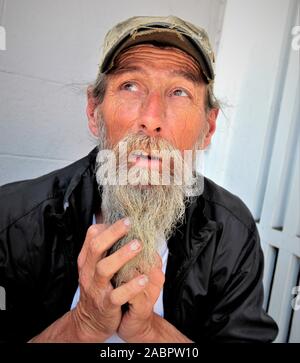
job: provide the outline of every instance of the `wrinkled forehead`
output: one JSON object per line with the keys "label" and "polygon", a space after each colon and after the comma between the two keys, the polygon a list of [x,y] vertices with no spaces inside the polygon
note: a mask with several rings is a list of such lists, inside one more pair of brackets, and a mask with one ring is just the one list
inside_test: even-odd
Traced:
{"label": "wrinkled forehead", "polygon": [[193,57],[177,47],[148,43],[133,46],[122,51],[116,58],[114,66],[107,74],[118,74],[126,71],[133,70],[133,71],[138,69],[138,64],[153,65],[157,68],[167,65],[171,73],[179,75],[188,76],[192,81],[199,82],[206,82],[200,65]]}

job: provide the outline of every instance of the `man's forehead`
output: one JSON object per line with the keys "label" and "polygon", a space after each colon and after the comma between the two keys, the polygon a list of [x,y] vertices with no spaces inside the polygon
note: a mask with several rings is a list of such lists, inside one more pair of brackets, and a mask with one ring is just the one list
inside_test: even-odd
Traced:
{"label": "man's forehead", "polygon": [[114,67],[109,74],[116,75],[121,75],[127,73],[139,73],[147,75],[152,64],[157,71],[160,68],[167,69],[170,77],[182,77],[190,81],[197,82],[204,80],[201,69],[197,63],[191,56],[180,50],[173,47],[165,47],[143,44],[128,49],[122,52],[117,59]]}

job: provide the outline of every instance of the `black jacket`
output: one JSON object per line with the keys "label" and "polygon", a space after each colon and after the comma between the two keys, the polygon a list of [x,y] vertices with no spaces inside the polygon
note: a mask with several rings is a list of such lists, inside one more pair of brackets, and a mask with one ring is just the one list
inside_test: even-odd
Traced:
{"label": "black jacket", "polygon": [[[92,215],[100,206],[100,195],[95,180],[94,172],[96,148],[88,156],[62,169],[36,179],[8,184],[0,188],[0,285],[6,289],[6,310],[0,311],[0,341],[25,341],[40,332],[70,309],[72,299],[78,285],[77,258],[84,240],[86,232],[92,221]],[[185,223],[180,226],[168,242],[169,252],[163,298],[165,318],[191,339],[197,342],[210,341],[220,341],[269,342],[275,339],[277,332],[277,324],[262,310],[263,294],[262,282],[263,268],[263,256],[255,223],[249,211],[239,199],[208,179],[205,179],[204,193],[193,201],[186,211]]]}

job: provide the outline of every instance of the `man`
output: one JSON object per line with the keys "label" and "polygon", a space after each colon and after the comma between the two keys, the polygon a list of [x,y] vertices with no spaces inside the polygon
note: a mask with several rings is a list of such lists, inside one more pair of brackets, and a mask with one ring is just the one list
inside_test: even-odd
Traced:
{"label": "man", "polygon": [[[262,284],[263,258],[255,223],[249,211],[239,199],[207,179],[195,178],[195,162],[189,164],[183,157],[186,151],[191,151],[193,160],[197,150],[204,150],[209,144],[216,127],[218,104],[213,94],[214,68],[214,55],[205,31],[176,17],[135,17],[118,24],[107,35],[104,46],[104,53],[96,83],[88,88],[87,115],[91,132],[99,139],[99,147],[83,159],[63,169],[37,179],[7,185],[1,188],[0,253],[0,284],[6,289],[7,309],[1,315],[1,339],[6,340],[29,340],[33,342],[193,342],[214,341],[237,342],[273,342],[277,333],[276,323],[262,310],[263,292]],[[126,183],[115,182],[115,178],[105,175],[113,170],[119,177],[126,171]],[[175,182],[182,170],[191,172],[183,184]],[[164,151],[172,155],[166,170],[163,158]],[[162,183],[162,178],[169,173],[171,183]],[[113,152],[115,159],[108,157],[104,150]],[[159,182],[147,181],[154,174]],[[124,144],[127,148],[125,155],[121,150]],[[192,192],[188,197],[188,187],[192,187]]]}

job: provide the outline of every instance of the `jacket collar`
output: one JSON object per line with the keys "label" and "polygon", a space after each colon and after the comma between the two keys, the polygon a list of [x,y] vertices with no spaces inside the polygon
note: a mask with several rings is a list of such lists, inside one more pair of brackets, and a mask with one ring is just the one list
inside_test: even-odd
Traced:
{"label": "jacket collar", "polygon": [[65,241],[75,241],[75,249],[74,254],[78,255],[85,237],[87,230],[92,223],[93,214],[101,207],[101,194],[96,183],[95,172],[95,165],[98,148],[96,147],[85,157],[79,160],[67,168],[63,176],[68,181],[68,185],[64,193],[63,202],[63,209],[61,214],[56,214],[55,216],[58,224],[64,231]]}
{"label": "jacket collar", "polygon": [[[69,205],[69,201],[74,191],[82,181],[83,177],[87,176],[93,179],[95,179],[95,168],[96,158],[98,151],[98,147],[95,147],[88,155],[73,165],[75,166],[76,164],[76,171],[72,177],[64,196],[64,209],[67,209]],[[95,184],[91,181],[92,183],[90,184]]]}

